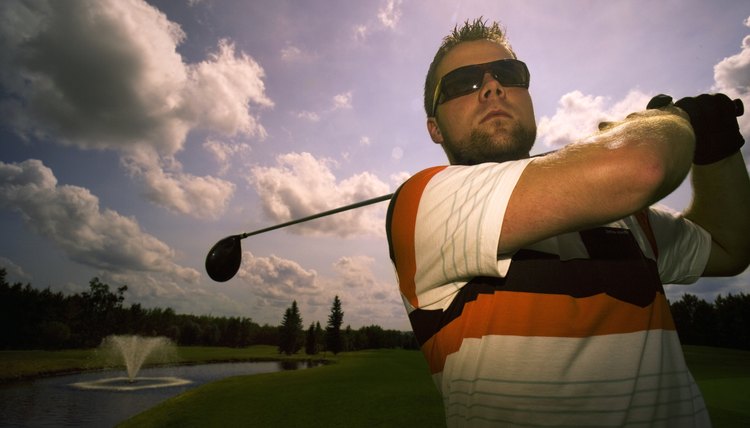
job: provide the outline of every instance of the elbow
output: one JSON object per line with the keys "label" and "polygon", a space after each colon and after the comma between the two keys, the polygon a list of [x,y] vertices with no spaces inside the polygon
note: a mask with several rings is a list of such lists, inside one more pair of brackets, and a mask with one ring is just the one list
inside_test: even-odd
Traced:
{"label": "elbow", "polygon": [[750,266],[750,249],[743,249],[746,250],[741,253],[736,254],[728,265],[725,272],[725,276],[736,276],[741,274],[747,270],[748,266]]}
{"label": "elbow", "polygon": [[679,186],[686,176],[689,169],[688,167],[683,171],[678,171],[670,164],[668,160],[652,153],[646,153],[635,157],[630,172],[624,184],[629,188],[636,209],[640,209],[651,205],[667,196]]}

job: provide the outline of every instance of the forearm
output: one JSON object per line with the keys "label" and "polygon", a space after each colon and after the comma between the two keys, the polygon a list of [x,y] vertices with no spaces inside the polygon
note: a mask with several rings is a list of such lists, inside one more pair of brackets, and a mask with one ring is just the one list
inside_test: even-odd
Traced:
{"label": "forearm", "polygon": [[[669,194],[683,182],[691,168],[695,142],[695,136],[684,112],[671,106],[660,111],[651,110],[632,114],[624,121],[608,126],[600,133],[591,139],[607,147],[622,152],[614,168],[628,175],[626,186],[632,186],[641,177],[654,172],[653,180],[643,190],[644,203],[636,209],[644,208],[656,202]],[[634,169],[627,168],[629,159],[633,161]]]}
{"label": "forearm", "polygon": [[708,165],[695,165],[692,169],[693,201],[685,213],[685,217],[698,224],[711,234],[713,242],[711,256],[703,276],[718,276],[735,275],[742,272],[750,262],[750,179],[742,154],[739,152],[729,157]]}
{"label": "forearm", "polygon": [[581,143],[573,144],[547,156],[534,159],[526,168],[516,184],[505,212],[498,248],[500,253],[511,252],[528,244],[553,236],[596,226],[620,219],[647,207],[667,195],[683,181],[690,168],[694,146],[694,136],[689,124],[683,118],[669,113],[656,111],[639,113],[622,122],[611,124]]}

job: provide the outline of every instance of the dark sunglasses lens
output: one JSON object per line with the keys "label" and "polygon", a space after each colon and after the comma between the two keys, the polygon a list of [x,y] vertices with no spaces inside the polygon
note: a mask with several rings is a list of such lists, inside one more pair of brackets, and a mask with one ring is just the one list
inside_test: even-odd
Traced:
{"label": "dark sunglasses lens", "polygon": [[477,90],[481,87],[484,77],[484,72],[489,71],[503,86],[528,87],[529,83],[529,73],[524,63],[517,60],[501,60],[493,63],[468,66],[454,70],[444,76],[441,83],[441,97],[440,102],[444,102],[468,94]]}
{"label": "dark sunglasses lens", "polygon": [[443,102],[472,92],[478,90],[482,82],[484,71],[477,67],[465,67],[453,71],[445,76],[442,81],[441,91],[443,95]]}
{"label": "dark sunglasses lens", "polygon": [[529,77],[527,69],[523,63],[519,61],[502,61],[491,65],[490,69],[493,76],[495,78],[503,85],[508,86],[515,86],[528,87],[529,81]]}

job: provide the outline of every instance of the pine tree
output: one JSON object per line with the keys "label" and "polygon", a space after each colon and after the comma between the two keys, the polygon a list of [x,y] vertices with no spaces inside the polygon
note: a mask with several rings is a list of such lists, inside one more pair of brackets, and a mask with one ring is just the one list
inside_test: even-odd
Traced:
{"label": "pine tree", "polygon": [[338,296],[335,296],[329,317],[326,329],[326,340],[327,350],[332,352],[334,355],[340,352],[342,348],[341,326],[343,322],[343,316],[344,314],[341,308],[341,302]]}
{"label": "pine tree", "polygon": [[295,299],[293,302],[291,307],[286,310],[282,323],[279,329],[279,352],[289,355],[296,353],[301,349],[303,342],[303,326],[301,316]]}
{"label": "pine tree", "polygon": [[315,327],[315,337],[317,346],[317,350],[318,352],[325,349],[325,332],[322,328],[320,322],[316,322]]}
{"label": "pine tree", "polygon": [[318,347],[315,328],[315,323],[311,323],[306,335],[305,352],[308,355],[314,355],[318,353]]}

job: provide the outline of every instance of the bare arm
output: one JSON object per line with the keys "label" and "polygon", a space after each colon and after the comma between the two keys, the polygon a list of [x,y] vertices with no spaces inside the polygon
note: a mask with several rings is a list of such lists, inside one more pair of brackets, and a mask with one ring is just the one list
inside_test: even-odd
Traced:
{"label": "bare arm", "polygon": [[507,253],[545,238],[602,224],[622,218],[648,206],[672,192],[684,179],[690,169],[694,148],[694,137],[691,126],[681,111],[673,108],[668,111],[652,110],[635,114],[594,135],[581,143],[570,145],[551,155],[534,159],[526,168],[513,191],[506,210],[498,247],[499,253]]}
{"label": "bare arm", "polygon": [[750,262],[750,179],[741,153],[738,152],[729,157],[708,165],[695,165],[692,170],[693,199],[690,206],[685,213],[685,217],[697,223],[712,235],[712,245],[710,257],[703,276],[725,276],[738,274],[745,270]]}

